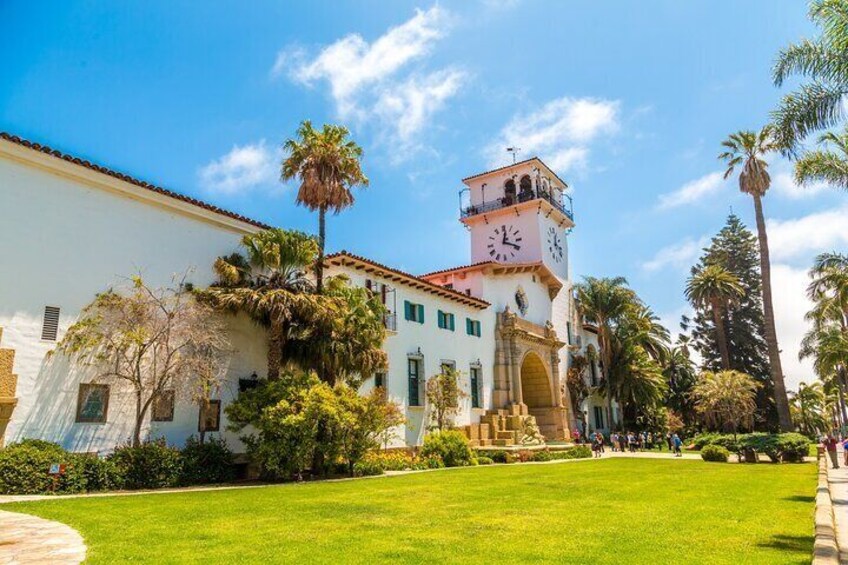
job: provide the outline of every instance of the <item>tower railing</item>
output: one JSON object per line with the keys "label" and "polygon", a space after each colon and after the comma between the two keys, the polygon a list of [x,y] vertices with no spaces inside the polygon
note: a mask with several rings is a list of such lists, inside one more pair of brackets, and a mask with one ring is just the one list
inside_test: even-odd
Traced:
{"label": "tower railing", "polygon": [[461,208],[461,217],[464,218],[504,208],[525,202],[538,199],[546,201],[552,206],[567,216],[570,220],[574,221],[573,207],[573,203],[570,195],[563,194],[558,198],[551,191],[543,190],[536,191],[532,190],[521,191],[516,196],[510,195],[476,205],[472,204]]}

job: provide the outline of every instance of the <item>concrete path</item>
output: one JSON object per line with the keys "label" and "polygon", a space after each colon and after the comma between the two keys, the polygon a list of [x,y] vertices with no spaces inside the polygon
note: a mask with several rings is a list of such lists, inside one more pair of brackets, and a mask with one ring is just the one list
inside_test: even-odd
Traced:
{"label": "concrete path", "polygon": [[840,469],[833,469],[830,464],[830,459],[826,460],[828,471],[828,482],[834,519],[836,530],[836,537],[840,552],[840,562],[844,564],[848,564],[848,467],[843,465],[844,459],[844,455],[840,449],[839,456]]}
{"label": "concrete path", "polygon": [[2,511],[0,509],[0,565],[35,564],[48,564],[65,565],[81,563],[85,559],[86,549],[83,539],[77,531],[70,527],[60,523],[46,520],[31,515]]}

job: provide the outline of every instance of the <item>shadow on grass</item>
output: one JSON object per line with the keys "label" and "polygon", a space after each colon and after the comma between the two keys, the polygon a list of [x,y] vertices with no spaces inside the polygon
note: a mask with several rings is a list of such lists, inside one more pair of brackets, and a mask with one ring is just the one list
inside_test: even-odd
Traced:
{"label": "shadow on grass", "polygon": [[800,502],[810,504],[815,502],[815,496],[809,495],[792,495],[794,496],[784,497],[783,500],[795,502]]}
{"label": "shadow on grass", "polygon": [[[772,536],[770,541],[758,544],[759,547],[775,549],[782,551],[807,554],[812,555],[814,540],[814,535],[798,536],[782,535],[778,534]],[[806,558],[799,562],[809,563],[810,559]]]}

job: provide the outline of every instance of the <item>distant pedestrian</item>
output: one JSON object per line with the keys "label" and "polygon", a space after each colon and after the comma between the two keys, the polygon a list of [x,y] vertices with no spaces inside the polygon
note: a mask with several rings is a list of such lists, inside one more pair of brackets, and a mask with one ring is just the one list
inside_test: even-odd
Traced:
{"label": "distant pedestrian", "polygon": [[666,442],[668,446],[668,450],[671,451],[673,450],[673,446],[672,435],[669,431],[666,434]]}
{"label": "distant pedestrian", "polygon": [[595,458],[600,458],[603,446],[603,436],[599,432],[595,432],[592,442],[592,450]]}
{"label": "distant pedestrian", "polygon": [[576,428],[572,431],[572,437],[575,444],[580,444],[581,442],[581,435],[580,431]]}
{"label": "distant pedestrian", "polygon": [[672,443],[675,457],[682,457],[682,441],[679,436],[675,433],[672,437]]}
{"label": "distant pedestrian", "polygon": [[828,434],[825,440],[825,448],[831,461],[833,470],[839,468],[837,451],[837,447],[838,443],[832,434]]}
{"label": "distant pedestrian", "polygon": [[848,437],[846,437],[842,442],[843,454],[843,458],[844,458],[843,462],[844,466],[848,467]]}

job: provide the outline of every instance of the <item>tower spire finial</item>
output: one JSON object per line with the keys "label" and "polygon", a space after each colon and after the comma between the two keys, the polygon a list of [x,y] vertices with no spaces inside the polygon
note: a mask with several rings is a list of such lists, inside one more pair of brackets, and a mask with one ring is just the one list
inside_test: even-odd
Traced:
{"label": "tower spire finial", "polygon": [[513,164],[515,164],[517,160],[517,155],[521,150],[521,148],[516,146],[506,147],[506,151],[512,154],[513,160]]}

